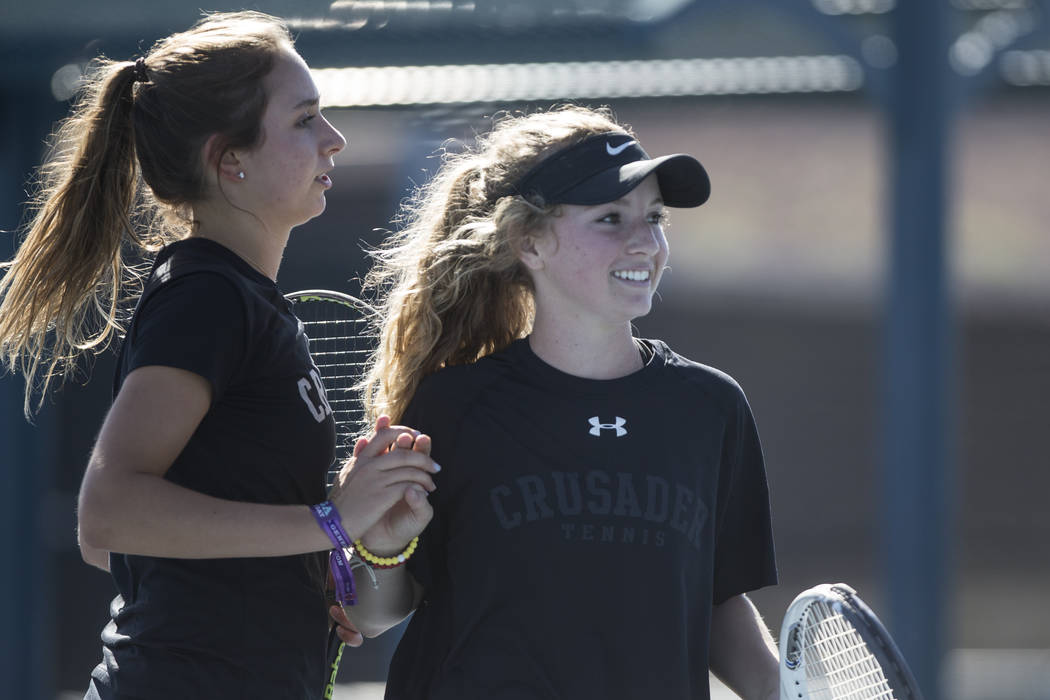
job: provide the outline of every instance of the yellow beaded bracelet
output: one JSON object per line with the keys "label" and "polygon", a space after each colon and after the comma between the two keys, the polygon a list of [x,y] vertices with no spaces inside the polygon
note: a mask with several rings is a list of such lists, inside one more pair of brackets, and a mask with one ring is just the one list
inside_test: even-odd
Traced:
{"label": "yellow beaded bracelet", "polygon": [[366,562],[376,568],[384,569],[397,567],[404,563],[414,552],[417,547],[419,540],[419,536],[413,538],[407,546],[400,554],[390,557],[380,557],[368,551],[363,545],[360,539],[354,540],[354,548],[358,555]]}

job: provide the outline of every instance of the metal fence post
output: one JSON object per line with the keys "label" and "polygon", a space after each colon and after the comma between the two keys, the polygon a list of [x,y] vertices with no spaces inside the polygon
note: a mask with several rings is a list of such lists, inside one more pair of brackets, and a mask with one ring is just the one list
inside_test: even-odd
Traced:
{"label": "metal fence post", "polygon": [[946,250],[947,155],[952,118],[950,101],[946,2],[899,2],[893,11],[892,26],[899,57],[890,83],[889,128],[891,162],[887,192],[891,195],[889,271],[885,326],[883,495],[885,528],[882,534],[889,605],[888,621],[928,700],[940,699],[939,671],[945,648],[945,611],[950,588],[948,518],[953,487],[950,437],[953,366],[951,306],[948,297]]}

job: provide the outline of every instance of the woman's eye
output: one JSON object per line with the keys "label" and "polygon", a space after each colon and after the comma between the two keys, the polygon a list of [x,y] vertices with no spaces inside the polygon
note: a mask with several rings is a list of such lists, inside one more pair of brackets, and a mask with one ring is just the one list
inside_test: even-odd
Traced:
{"label": "woman's eye", "polygon": [[666,213],[661,211],[662,212],[655,212],[649,215],[648,219],[650,224],[661,225],[665,225],[667,218]]}
{"label": "woman's eye", "polygon": [[317,115],[313,114],[308,114],[300,120],[298,124],[301,126],[306,126],[310,121],[314,119]]}
{"label": "woman's eye", "polygon": [[601,217],[598,221],[602,223],[616,224],[620,222],[620,215],[617,213],[611,213]]}

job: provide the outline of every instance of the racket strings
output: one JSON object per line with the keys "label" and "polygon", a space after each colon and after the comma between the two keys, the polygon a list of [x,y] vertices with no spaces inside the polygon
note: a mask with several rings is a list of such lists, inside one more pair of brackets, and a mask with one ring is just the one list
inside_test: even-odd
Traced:
{"label": "racket strings", "polygon": [[325,484],[330,487],[334,482],[345,460],[351,453],[364,418],[364,406],[358,385],[363,375],[375,342],[374,332],[370,328],[367,320],[358,309],[342,303],[312,298],[296,304],[295,309],[308,339],[311,357],[321,376],[328,405],[331,409],[335,423],[337,442],[337,458],[328,471]]}
{"label": "racket strings", "polygon": [[[307,339],[311,358],[323,384],[324,400],[332,414],[335,425],[336,439],[335,459],[328,469],[326,484],[329,488],[334,484],[346,460],[352,455],[354,442],[364,428],[364,407],[360,386],[376,337],[368,320],[375,313],[360,301],[346,295],[320,290],[305,290],[287,295]],[[331,697],[344,646],[336,633],[337,626],[333,625],[330,632],[327,657],[329,680],[324,697]]]}
{"label": "racket strings", "polygon": [[802,646],[802,665],[806,675],[808,692],[813,700],[894,700],[895,696],[877,659],[872,655],[863,639],[847,620],[826,603],[819,602],[812,605],[807,613],[800,638]]}

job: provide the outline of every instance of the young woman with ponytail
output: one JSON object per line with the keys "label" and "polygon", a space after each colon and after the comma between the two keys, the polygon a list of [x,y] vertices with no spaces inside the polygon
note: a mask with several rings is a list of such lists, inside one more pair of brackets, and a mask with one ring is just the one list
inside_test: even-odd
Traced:
{"label": "young woman with ponytail", "polygon": [[367,637],[379,633],[414,610],[388,675],[387,698],[708,698],[710,669],[748,700],[779,698],[776,647],[745,592],[776,583],[767,486],[757,431],[744,393],[729,376],[673,353],[662,341],[634,338],[630,321],[647,313],[668,258],[664,207],[695,207],[707,200],[710,186],[704,167],[688,154],[649,158],[633,134],[604,111],[572,106],[501,120],[469,150],[446,156],[438,173],[408,201],[399,229],[379,252],[369,282],[379,300],[381,341],[366,382],[370,411],[418,427],[433,439],[433,456],[446,467],[430,500],[435,512],[407,566],[388,572],[378,590],[364,589],[350,619]]}
{"label": "young woman with ponytail", "polygon": [[[119,593],[102,636],[103,660],[92,673],[86,698],[318,698],[325,686],[328,619],[323,552],[333,547],[325,530],[340,524],[352,540],[412,519],[420,529],[430,515],[426,494],[434,488],[427,439],[381,418],[370,436],[359,441],[334,490],[326,495],[324,479],[336,449],[332,418],[316,408],[326,404],[301,326],[274,281],[292,228],[322,213],[334,159],[346,142],[320,113],[318,91],[283,22],[257,12],[209,15],[188,31],[165,38],[135,61],[98,61],[70,117],[56,132],[52,156],[42,168],[32,221],[0,284],[0,348],[8,368],[25,373],[27,415],[34,395],[72,372],[83,354],[98,351],[122,334],[113,401],[84,474],[78,506],[80,544],[85,560],[111,571]],[[153,259],[150,271],[140,277],[125,257]],[[340,629],[343,640],[360,643],[356,629]],[[129,320],[120,311],[137,295],[137,306]]]}

